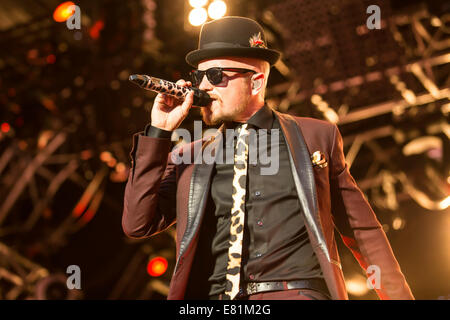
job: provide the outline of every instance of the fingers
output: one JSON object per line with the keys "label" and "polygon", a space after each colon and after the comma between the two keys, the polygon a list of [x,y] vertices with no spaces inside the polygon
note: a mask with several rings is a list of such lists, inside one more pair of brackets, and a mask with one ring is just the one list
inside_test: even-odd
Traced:
{"label": "fingers", "polygon": [[[163,93],[159,93],[155,98],[155,102],[166,107],[172,107],[172,108],[177,106],[182,105],[183,101],[172,96]],[[192,87],[192,83],[189,81],[185,81],[184,79],[180,79],[175,83],[179,86],[184,87]]]}
{"label": "fingers", "polygon": [[[181,110],[184,117],[188,114],[190,108],[191,108],[193,101],[193,95],[194,93],[192,91],[188,93],[185,98],[181,105]],[[184,79],[180,79],[175,83],[178,85],[184,87],[192,87],[192,83],[189,81],[185,81]]]}
{"label": "fingers", "polygon": [[172,97],[171,97],[167,95],[162,93],[158,93],[155,99],[155,103],[165,106],[172,106],[173,101]]}
{"label": "fingers", "polygon": [[[181,106],[182,112],[184,117],[187,116],[188,113],[193,103],[194,92],[192,91],[188,93],[188,94],[185,98]],[[177,81],[177,85],[178,85],[185,87],[192,87],[192,83],[190,81],[186,81],[183,79],[181,79]]]}
{"label": "fingers", "polygon": [[193,84],[189,81],[185,81],[184,79],[180,79],[175,83],[178,85],[184,87],[191,87],[192,85]]}
{"label": "fingers", "polygon": [[189,111],[192,106],[194,98],[194,92],[192,91],[190,91],[183,102],[181,106],[182,112],[184,117],[187,116],[187,115]]}

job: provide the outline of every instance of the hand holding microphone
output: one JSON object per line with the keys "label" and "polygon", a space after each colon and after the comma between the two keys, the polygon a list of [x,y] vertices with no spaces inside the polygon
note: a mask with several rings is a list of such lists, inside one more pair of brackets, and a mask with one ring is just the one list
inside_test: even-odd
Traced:
{"label": "hand holding microphone", "polygon": [[168,131],[172,131],[176,129],[186,117],[192,105],[201,106],[205,106],[209,104],[212,99],[206,92],[196,88],[192,88],[192,84],[181,79],[174,83],[145,75],[131,75],[128,79],[144,89],[159,92],[155,99],[151,113],[151,125],[158,128]]}

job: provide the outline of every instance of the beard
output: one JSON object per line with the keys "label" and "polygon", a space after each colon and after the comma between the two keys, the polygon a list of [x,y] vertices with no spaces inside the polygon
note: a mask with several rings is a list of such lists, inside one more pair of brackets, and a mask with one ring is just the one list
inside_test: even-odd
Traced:
{"label": "beard", "polygon": [[[218,114],[213,112],[212,112],[210,108],[206,107],[201,108],[202,121],[209,126],[215,126],[223,124],[224,122],[233,121],[246,110],[249,101],[243,101],[233,109],[228,109],[227,112],[222,112]],[[218,111],[224,110],[222,105],[218,107],[223,109]]]}

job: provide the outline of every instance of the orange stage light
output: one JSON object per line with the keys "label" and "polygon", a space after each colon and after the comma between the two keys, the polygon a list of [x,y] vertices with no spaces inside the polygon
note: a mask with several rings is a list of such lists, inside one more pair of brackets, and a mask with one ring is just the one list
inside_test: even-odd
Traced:
{"label": "orange stage light", "polygon": [[147,271],[149,275],[153,277],[157,277],[160,276],[166,272],[168,265],[168,263],[166,259],[162,257],[155,257],[148,262],[147,267]]}
{"label": "orange stage light", "polygon": [[76,4],[70,1],[66,1],[68,2],[64,2],[58,6],[55,10],[53,14],[53,19],[57,22],[63,22],[65,21],[73,15],[74,11],[74,10],[69,9]]}

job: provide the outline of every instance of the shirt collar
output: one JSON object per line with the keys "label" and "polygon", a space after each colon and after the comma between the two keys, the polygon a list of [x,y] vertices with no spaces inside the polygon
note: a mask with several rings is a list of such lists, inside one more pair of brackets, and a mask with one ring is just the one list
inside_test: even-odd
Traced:
{"label": "shirt collar", "polygon": [[[270,130],[271,128],[272,130],[274,116],[273,115],[272,109],[266,105],[262,107],[250,117],[247,122],[248,124],[253,126],[257,128]],[[225,129],[234,129],[238,126],[242,124],[237,122],[232,121],[229,121],[225,122]]]}
{"label": "shirt collar", "polygon": [[255,113],[252,116],[247,122],[249,124],[254,126],[258,128],[265,129],[269,130],[272,129],[273,121],[274,117],[271,108],[266,105],[262,107]]}

